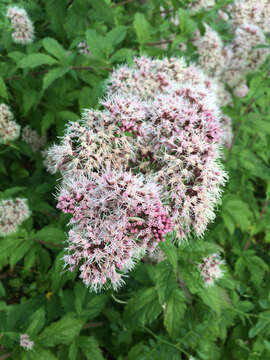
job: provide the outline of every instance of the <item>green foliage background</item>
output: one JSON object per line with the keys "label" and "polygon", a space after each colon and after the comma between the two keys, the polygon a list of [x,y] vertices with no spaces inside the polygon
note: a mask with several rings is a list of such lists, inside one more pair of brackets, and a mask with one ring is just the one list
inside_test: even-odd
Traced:
{"label": "green foliage background", "polygon": [[[0,182],[2,199],[14,196],[27,197],[33,214],[14,235],[0,239],[0,359],[30,360],[79,359],[99,360],[104,359],[130,360],[197,359],[207,360],[226,359],[270,359],[270,209],[268,205],[270,197],[270,87],[269,60],[259,70],[248,75],[249,93],[243,100],[233,98],[234,106],[223,109],[233,119],[234,137],[232,151],[225,150],[224,164],[230,176],[216,219],[202,240],[191,239],[177,247],[168,241],[161,246],[168,259],[158,264],[142,263],[127,278],[126,285],[117,294],[110,291],[99,294],[90,293],[74,273],[63,271],[63,259],[68,217],[55,210],[56,203],[53,195],[58,177],[46,173],[41,153],[34,153],[27,144],[19,140],[0,147]],[[29,124],[41,134],[47,134],[49,144],[57,141],[69,120],[77,120],[84,108],[96,107],[112,68],[123,62],[131,64],[133,55],[145,54],[156,57],[169,56],[184,57],[189,61],[196,61],[196,50],[189,39],[196,28],[203,30],[203,22],[210,24],[225,40],[230,38],[228,23],[215,21],[218,9],[230,1],[221,1],[209,12],[200,12],[192,17],[186,9],[189,1],[171,0],[126,1],[86,0],[27,0],[16,3],[25,7],[36,28],[36,39],[33,44],[25,46],[15,45],[10,35],[10,26],[5,16],[6,6],[17,2],[1,1],[0,82],[0,100],[10,106],[17,122],[22,126]],[[226,274],[214,288],[204,288],[190,263],[200,261],[203,256],[220,250],[227,264]],[[33,351],[27,351],[19,347],[19,335],[26,332],[35,343]],[[77,43],[86,41],[92,53],[90,58],[78,53]],[[173,24],[169,19],[173,14],[180,17],[180,25]],[[179,47],[180,42],[188,46],[184,53]],[[160,14],[160,6],[164,6],[165,14]]]}

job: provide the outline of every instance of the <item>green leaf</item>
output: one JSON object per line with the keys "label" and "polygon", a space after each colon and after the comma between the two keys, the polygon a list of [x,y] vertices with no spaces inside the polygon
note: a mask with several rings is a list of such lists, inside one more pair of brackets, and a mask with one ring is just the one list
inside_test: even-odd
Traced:
{"label": "green leaf", "polygon": [[85,336],[81,336],[78,338],[78,342],[79,346],[82,350],[87,359],[88,360],[104,360],[104,358],[101,351],[99,347],[99,345],[95,338],[92,336],[89,337]]}
{"label": "green leaf", "polygon": [[90,29],[89,28],[86,32],[86,38],[89,49],[95,58],[100,59],[105,59],[109,54],[112,50],[112,44],[104,37],[98,34],[97,34],[96,30]]}
{"label": "green leaf", "polygon": [[188,11],[181,8],[178,11],[179,17],[180,27],[182,34],[190,34],[195,30],[197,26],[196,22],[195,22],[191,19]]}
{"label": "green leaf", "polygon": [[4,297],[6,294],[5,288],[1,280],[0,283],[0,297]]}
{"label": "green leaf", "polygon": [[265,336],[270,330],[270,311],[265,311],[267,312],[260,313],[261,317],[257,322],[255,326],[250,329],[248,334],[249,338],[253,338],[263,331],[264,331]]}
{"label": "green leaf", "polygon": [[174,338],[178,336],[180,332],[180,329],[183,324],[183,317],[186,309],[185,298],[184,294],[182,293],[180,289],[175,288],[172,293],[166,307],[164,320],[164,324],[170,336]]}
{"label": "green leaf", "polygon": [[127,30],[125,26],[120,26],[113,28],[106,36],[107,40],[113,45],[111,46],[115,46],[118,44],[122,42],[126,35]]}
{"label": "green leaf", "polygon": [[159,294],[160,304],[162,305],[170,298],[171,294],[176,287],[178,286],[174,272],[172,270],[172,266],[166,261],[164,261],[156,265],[155,270],[155,274],[158,296]]}
{"label": "green leaf", "polygon": [[44,39],[43,38],[42,44],[43,42],[43,46],[47,52],[48,52],[59,60],[63,63],[66,58],[66,51],[63,47],[56,39],[50,38],[49,37]]}
{"label": "green leaf", "polygon": [[162,312],[162,308],[160,304],[158,299],[158,295],[156,290],[153,286],[152,288],[142,289],[137,292],[129,301],[125,309],[124,316],[125,321],[132,326],[136,326],[139,324],[143,325],[151,322],[156,319],[158,315]]}
{"label": "green leaf", "polygon": [[55,59],[48,55],[40,53],[35,53],[26,56],[20,61],[19,66],[22,68],[34,68],[43,65],[52,65],[58,62]]}
{"label": "green leaf", "polygon": [[136,33],[137,37],[139,43],[142,44],[150,40],[151,36],[151,32],[152,30],[150,25],[143,14],[139,13],[136,13],[134,19],[133,26]]}
{"label": "green leaf", "polygon": [[171,240],[170,236],[168,236],[165,242],[160,242],[159,245],[162,250],[166,255],[168,260],[171,264],[175,273],[177,272],[178,263],[177,254],[177,249],[173,244],[171,241]]}
{"label": "green leaf", "polygon": [[35,346],[32,351],[27,351],[23,352],[23,356],[22,360],[57,360],[57,357],[54,356],[52,352],[46,349],[42,348],[38,346]]}
{"label": "green leaf", "polygon": [[13,251],[10,257],[9,263],[10,263],[11,268],[14,268],[15,264],[22,259],[25,255],[30,249],[33,245],[32,241],[28,240],[30,239],[25,239],[27,240],[22,241],[18,247]]}
{"label": "green leaf", "polygon": [[8,95],[6,86],[4,81],[2,77],[0,77],[0,96],[4,98],[4,99],[8,99]]}
{"label": "green leaf", "polygon": [[75,307],[76,311],[79,316],[87,317],[88,320],[93,319],[98,316],[105,306],[106,302],[107,302],[108,298],[105,294],[101,294],[97,295],[89,292],[89,290],[83,283],[79,282],[75,284]]}
{"label": "green leaf", "polygon": [[66,240],[66,235],[64,231],[58,228],[56,228],[49,226],[47,226],[43,228],[35,233],[32,237],[42,241],[45,241],[49,243],[63,243],[64,245],[64,241]]}
{"label": "green leaf", "polygon": [[59,78],[63,77],[70,69],[67,67],[58,67],[48,71],[48,73],[44,76],[43,81],[43,86],[42,90],[45,91],[53,82]]}
{"label": "green leaf", "polygon": [[92,6],[94,9],[94,14],[97,19],[102,21],[103,22],[113,23],[114,19],[114,15],[112,10],[104,0],[97,0],[99,1],[94,0],[90,0],[90,2]]}
{"label": "green leaf", "polygon": [[64,344],[69,345],[72,341],[79,333],[83,325],[84,320],[79,320],[69,315],[67,315],[60,320],[52,323],[47,327],[44,330],[38,337],[39,342],[44,346],[48,347],[52,347],[58,344]]}
{"label": "green leaf", "polygon": [[44,307],[42,307],[36,311],[31,315],[30,320],[30,324],[27,329],[26,332],[30,337],[39,333],[42,329],[45,324],[46,319],[45,315],[45,311]]}

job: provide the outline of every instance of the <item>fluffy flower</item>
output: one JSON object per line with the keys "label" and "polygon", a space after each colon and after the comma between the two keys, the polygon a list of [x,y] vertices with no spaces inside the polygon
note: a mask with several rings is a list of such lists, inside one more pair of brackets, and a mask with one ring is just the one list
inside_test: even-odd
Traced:
{"label": "fluffy flower", "polygon": [[91,55],[91,51],[90,51],[88,46],[86,42],[80,42],[77,46],[77,48],[80,54],[82,54],[86,56],[90,56]]}
{"label": "fluffy flower", "polygon": [[193,0],[189,6],[190,9],[195,12],[199,11],[203,9],[208,10],[212,8],[215,4],[215,0]]}
{"label": "fluffy flower", "polygon": [[202,262],[199,264],[197,264],[198,268],[200,271],[203,280],[205,284],[205,286],[213,286],[216,280],[222,277],[224,273],[221,267],[221,265],[225,263],[224,261],[220,259],[219,253],[215,253],[208,257],[204,257]]}
{"label": "fluffy flower", "polygon": [[37,152],[38,151],[45,145],[46,141],[46,136],[44,135],[40,136],[34,129],[33,131],[29,125],[26,125],[22,130],[22,140],[24,140],[31,148],[33,152]]}
{"label": "fluffy flower", "polygon": [[0,143],[6,143],[6,142],[15,140],[19,137],[20,131],[20,127],[14,120],[13,115],[10,110],[8,106],[4,104],[0,104]]}
{"label": "fluffy flower", "polygon": [[70,254],[65,256],[65,261],[71,270],[80,264],[80,276],[85,284],[95,291],[99,290],[106,284],[116,289],[123,281],[123,274],[132,268],[136,259],[146,251],[154,251],[159,241],[164,241],[165,234],[172,230],[173,225],[168,213],[168,209],[162,205],[158,186],[148,181],[144,181],[142,176],[136,176],[128,172],[107,171],[100,175],[93,173],[90,177],[82,176],[78,178],[73,178],[64,183],[59,195],[57,207],[66,213],[73,214],[70,223],[71,228],[68,240]]}
{"label": "fluffy flower", "polygon": [[19,225],[30,216],[30,213],[27,202],[27,199],[19,198],[14,199],[16,200],[10,199],[0,201],[0,236],[6,236],[13,233],[17,231]]}
{"label": "fluffy flower", "polygon": [[26,334],[21,334],[20,337],[20,345],[21,347],[26,349],[27,350],[32,350],[34,346],[34,342],[30,340],[29,336]]}
{"label": "fluffy flower", "polygon": [[26,12],[23,8],[20,8],[16,6],[13,6],[8,8],[7,15],[11,22],[13,30],[12,36],[15,43],[21,44],[23,45],[32,43],[34,39],[34,30],[33,25]]}
{"label": "fluffy flower", "polygon": [[235,96],[240,98],[244,97],[248,94],[249,90],[248,86],[245,84],[240,84],[234,91]]}
{"label": "fluffy flower", "polygon": [[206,31],[203,37],[201,37],[197,43],[199,56],[199,62],[203,69],[204,69],[210,74],[214,74],[216,75],[222,71],[225,65],[225,59],[223,52],[223,45],[222,41],[217,32],[212,29],[207,25],[205,24]]}
{"label": "fluffy flower", "polygon": [[[227,178],[219,162],[220,156],[219,148],[223,141],[223,133],[220,122],[220,112],[216,97],[216,84],[194,66],[187,67],[182,59],[168,59],[158,60],[143,57],[135,58],[133,67],[121,66],[113,72],[108,84],[108,93],[106,98],[100,101],[103,110],[85,110],[82,121],[69,124],[60,145],[55,145],[47,151],[47,167],[53,172],[60,170],[64,179],[58,199],[58,208],[71,215],[69,238],[69,255],[65,255],[65,261],[71,271],[80,266],[81,277],[86,285],[97,291],[105,285],[110,285],[114,288],[120,286],[127,271],[131,269],[137,259],[145,252],[154,252],[159,241],[163,241],[165,234],[174,229],[180,241],[191,233],[201,236],[215,216],[215,206],[219,202],[222,186]],[[161,199],[166,199],[166,207],[162,204]]]}

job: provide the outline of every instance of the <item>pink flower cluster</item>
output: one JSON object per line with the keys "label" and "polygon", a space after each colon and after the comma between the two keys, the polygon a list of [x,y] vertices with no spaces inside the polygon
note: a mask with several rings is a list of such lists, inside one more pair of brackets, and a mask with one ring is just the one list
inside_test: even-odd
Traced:
{"label": "pink flower cluster", "polygon": [[219,253],[215,253],[208,257],[204,257],[202,262],[201,263],[197,265],[199,270],[200,270],[201,275],[206,286],[213,286],[216,280],[222,277],[223,275],[223,271],[221,267],[220,266],[225,263],[224,262],[224,261],[220,259]]}
{"label": "pink flower cluster", "polygon": [[59,192],[58,208],[72,215],[68,243],[69,255],[65,255],[65,262],[72,271],[79,265],[82,280],[94,290],[100,290],[103,286],[112,285],[115,289],[121,284],[126,273],[145,252],[153,253],[168,232],[175,230],[179,241],[192,233],[202,236],[208,224],[215,216],[214,210],[220,198],[221,188],[227,178],[219,161],[220,157],[219,147],[223,140],[223,133],[220,121],[220,113],[215,94],[216,84],[194,66],[187,67],[182,59],[171,59],[155,60],[144,57],[134,58],[134,66],[130,68],[125,65],[119,67],[112,74],[107,87],[107,97],[100,102],[104,110],[85,110],[82,121],[69,124],[60,145],[55,145],[46,152],[46,161],[48,169],[52,172],[60,171],[64,179]]}
{"label": "pink flower cluster", "polygon": [[127,271],[133,267],[135,259],[146,250],[153,251],[160,240],[164,242],[164,236],[174,228],[168,213],[168,209],[161,204],[159,186],[149,181],[145,181],[143,177],[129,172],[107,170],[101,174],[93,173],[88,176],[81,176],[64,182],[59,194],[57,207],[66,213],[73,214],[70,223],[72,229],[69,233],[69,255],[65,255],[65,262],[72,271],[82,262],[80,267],[81,277],[86,285],[90,286],[92,290],[98,291],[108,279],[115,290],[122,282],[122,270]]}

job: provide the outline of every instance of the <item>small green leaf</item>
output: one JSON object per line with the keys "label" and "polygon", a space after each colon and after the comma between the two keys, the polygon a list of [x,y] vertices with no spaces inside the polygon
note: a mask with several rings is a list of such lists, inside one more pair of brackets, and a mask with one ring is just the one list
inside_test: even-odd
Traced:
{"label": "small green leaf", "polygon": [[48,52],[62,62],[66,59],[66,51],[63,47],[56,39],[50,38],[49,37],[44,39],[43,38],[42,44],[43,42],[43,46],[47,52]]}
{"label": "small green leaf", "polygon": [[45,91],[53,82],[59,78],[64,76],[69,70],[69,68],[67,67],[59,67],[52,69],[44,76],[43,81],[43,91]]}
{"label": "small green leaf", "polygon": [[51,323],[48,327],[45,328],[43,332],[39,335],[38,340],[42,345],[48,347],[52,347],[58,344],[64,344],[69,345],[72,341],[79,333],[82,327],[84,322],[83,320],[79,320],[69,315],[67,315],[60,320],[56,322]]}
{"label": "small green leaf", "polygon": [[136,13],[134,19],[133,26],[136,33],[137,37],[139,43],[142,44],[150,40],[151,36],[151,32],[152,30],[150,25],[143,14],[139,13]]}
{"label": "small green leaf", "polygon": [[44,307],[42,307],[36,311],[31,315],[30,320],[29,319],[30,324],[27,329],[26,332],[30,337],[39,333],[45,324],[45,322],[46,320]]}
{"label": "small green leaf", "polygon": [[140,324],[143,325],[152,322],[162,312],[162,308],[160,304],[158,299],[158,295],[156,290],[153,286],[152,288],[142,289],[137,292],[129,301],[125,309],[124,315],[125,321],[127,321],[131,326]]}
{"label": "small green leaf", "polygon": [[28,55],[23,58],[20,62],[20,64],[19,64],[21,68],[34,68],[43,65],[52,65],[58,62],[55,59],[48,55],[40,53],[36,53],[34,54]]}
{"label": "small green leaf", "polygon": [[4,98],[4,99],[8,99],[8,95],[6,86],[4,81],[2,77],[0,77],[0,96]]}
{"label": "small green leaf", "polygon": [[167,330],[171,337],[176,337],[179,335],[183,320],[182,320],[186,309],[185,298],[184,294],[182,293],[180,289],[175,288],[172,293],[166,307],[164,320],[164,324]]}
{"label": "small green leaf", "polygon": [[95,338],[92,336],[89,337],[85,336],[80,336],[78,339],[78,344],[85,356],[86,356],[87,360],[104,360],[104,358],[101,351],[99,347],[99,345]]}

